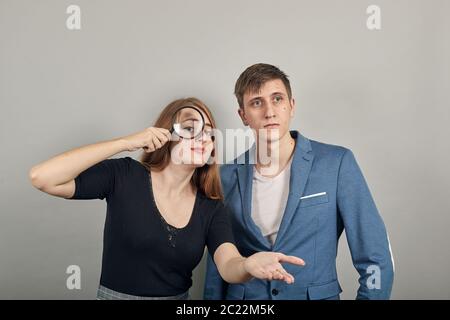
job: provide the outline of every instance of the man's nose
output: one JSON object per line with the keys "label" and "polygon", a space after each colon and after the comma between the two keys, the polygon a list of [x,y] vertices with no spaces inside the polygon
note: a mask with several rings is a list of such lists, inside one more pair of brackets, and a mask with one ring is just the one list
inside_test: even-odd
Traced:
{"label": "man's nose", "polygon": [[272,104],[270,103],[266,103],[265,112],[265,118],[271,118],[275,116],[274,108]]}

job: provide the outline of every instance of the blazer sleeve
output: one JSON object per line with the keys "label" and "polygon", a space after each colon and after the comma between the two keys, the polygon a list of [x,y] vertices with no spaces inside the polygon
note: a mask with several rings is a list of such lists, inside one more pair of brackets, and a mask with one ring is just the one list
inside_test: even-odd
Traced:
{"label": "blazer sleeve", "polygon": [[394,265],[389,241],[385,226],[372,197],[367,184],[352,152],[347,148],[342,157],[338,176],[337,199],[338,210],[344,226],[353,264],[359,274],[359,287],[356,299],[390,299],[394,275]]}
{"label": "blazer sleeve", "polygon": [[208,254],[207,260],[207,264],[205,280],[204,289],[204,300],[224,300],[226,297],[226,292],[229,284],[224,281],[219,273],[217,268],[210,254]]}

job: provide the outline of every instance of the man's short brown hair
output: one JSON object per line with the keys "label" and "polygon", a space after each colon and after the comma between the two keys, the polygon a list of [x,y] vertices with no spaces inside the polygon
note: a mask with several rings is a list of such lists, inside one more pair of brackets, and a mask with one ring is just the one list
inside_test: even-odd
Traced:
{"label": "man's short brown hair", "polygon": [[269,64],[259,63],[253,65],[249,67],[241,74],[236,82],[235,87],[235,91],[234,93],[238,101],[239,106],[242,108],[244,104],[243,98],[245,93],[249,92],[251,93],[258,92],[263,85],[268,81],[278,79],[282,81],[285,87],[290,101],[292,98],[292,93],[290,83],[286,74],[277,67]]}

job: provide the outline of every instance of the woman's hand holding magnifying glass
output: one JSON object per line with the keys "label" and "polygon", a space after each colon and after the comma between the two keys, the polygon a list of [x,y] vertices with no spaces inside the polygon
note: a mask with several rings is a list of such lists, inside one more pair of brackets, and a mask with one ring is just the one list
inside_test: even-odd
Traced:
{"label": "woman's hand holding magnifying glass", "polygon": [[172,139],[172,132],[176,133],[175,134],[174,138],[189,139],[193,139],[202,134],[205,124],[204,117],[198,109],[192,106],[185,106],[178,109],[174,114],[172,120],[172,129],[168,130],[163,128],[154,127],[150,127],[140,132],[128,136],[124,138],[128,151],[135,151],[141,148],[143,148],[145,152],[150,153],[160,148]]}
{"label": "woman's hand holding magnifying glass", "polygon": [[137,133],[127,136],[123,138],[126,143],[128,151],[135,151],[141,148],[143,148],[145,152],[150,153],[158,149],[159,149],[169,141],[171,140],[171,133],[168,129],[153,127],[149,127]]}

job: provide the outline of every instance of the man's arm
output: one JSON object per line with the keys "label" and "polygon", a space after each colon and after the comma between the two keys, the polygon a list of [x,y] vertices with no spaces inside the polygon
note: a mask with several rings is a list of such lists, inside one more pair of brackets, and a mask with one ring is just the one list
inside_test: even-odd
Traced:
{"label": "man's arm", "polygon": [[367,184],[351,150],[346,150],[342,158],[339,171],[338,182],[337,199],[338,209],[343,222],[354,265],[360,275],[357,299],[389,299],[392,287],[394,274],[394,268],[390,246],[385,226],[371,195]]}

